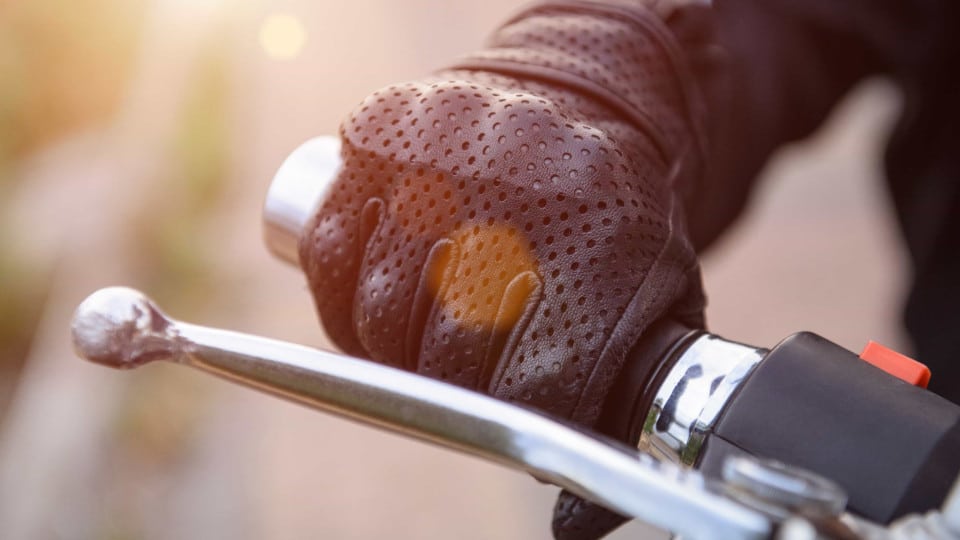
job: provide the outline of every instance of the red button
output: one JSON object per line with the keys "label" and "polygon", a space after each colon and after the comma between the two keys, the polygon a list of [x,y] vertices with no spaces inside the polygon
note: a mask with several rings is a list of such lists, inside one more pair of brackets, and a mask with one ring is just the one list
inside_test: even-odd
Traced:
{"label": "red button", "polygon": [[904,381],[919,387],[926,388],[930,379],[931,373],[928,367],[921,363],[873,341],[869,341],[860,356],[861,359],[890,374]]}

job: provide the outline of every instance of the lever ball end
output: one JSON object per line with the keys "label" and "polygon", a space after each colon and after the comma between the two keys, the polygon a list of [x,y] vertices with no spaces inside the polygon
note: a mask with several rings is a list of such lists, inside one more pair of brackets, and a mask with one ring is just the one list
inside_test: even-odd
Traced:
{"label": "lever ball end", "polygon": [[77,355],[90,361],[119,369],[129,369],[153,360],[175,357],[181,352],[182,344],[173,323],[141,292],[126,287],[111,287],[98,290],[85,299],[76,310],[72,323],[72,339]]}

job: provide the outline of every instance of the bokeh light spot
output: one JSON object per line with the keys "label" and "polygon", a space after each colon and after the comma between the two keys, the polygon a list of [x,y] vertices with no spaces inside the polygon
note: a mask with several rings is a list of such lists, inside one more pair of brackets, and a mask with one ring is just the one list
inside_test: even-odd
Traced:
{"label": "bokeh light spot", "polygon": [[260,44],[264,51],[270,58],[278,60],[289,60],[297,57],[302,50],[307,40],[307,32],[299,18],[289,14],[272,14],[265,18],[260,27],[259,36]]}

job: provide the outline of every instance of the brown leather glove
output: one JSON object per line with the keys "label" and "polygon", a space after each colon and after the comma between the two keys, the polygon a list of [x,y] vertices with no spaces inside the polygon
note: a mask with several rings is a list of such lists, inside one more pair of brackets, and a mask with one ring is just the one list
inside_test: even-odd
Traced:
{"label": "brown leather glove", "polygon": [[[658,16],[640,2],[565,2],[545,3],[522,12],[495,33],[489,47],[430,77],[381,89],[362,101],[341,127],[343,169],[303,236],[299,252],[321,319],[330,337],[346,352],[467,387],[590,427],[596,423],[605,399],[629,351],[653,322],[668,316],[691,326],[702,326],[703,300],[697,260],[686,234],[680,191],[695,189],[703,154],[701,107],[677,46]],[[567,516],[570,527],[577,528],[577,516]]]}

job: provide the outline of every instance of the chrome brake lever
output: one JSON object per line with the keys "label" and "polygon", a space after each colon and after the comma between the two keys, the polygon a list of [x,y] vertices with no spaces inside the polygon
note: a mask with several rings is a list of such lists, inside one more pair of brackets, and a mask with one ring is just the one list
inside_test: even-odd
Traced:
{"label": "chrome brake lever", "polygon": [[141,292],[125,288],[106,288],[92,294],[77,308],[72,327],[74,345],[78,356],[113,368],[130,369],[155,360],[176,362],[303,405],[484,458],[526,472],[614,510],[692,539],[756,539],[772,537],[773,523],[770,517],[715,492],[699,473],[656,461],[625,446],[600,440],[525,409],[468,390],[403,371],[334,353],[274,340],[171,320]]}

